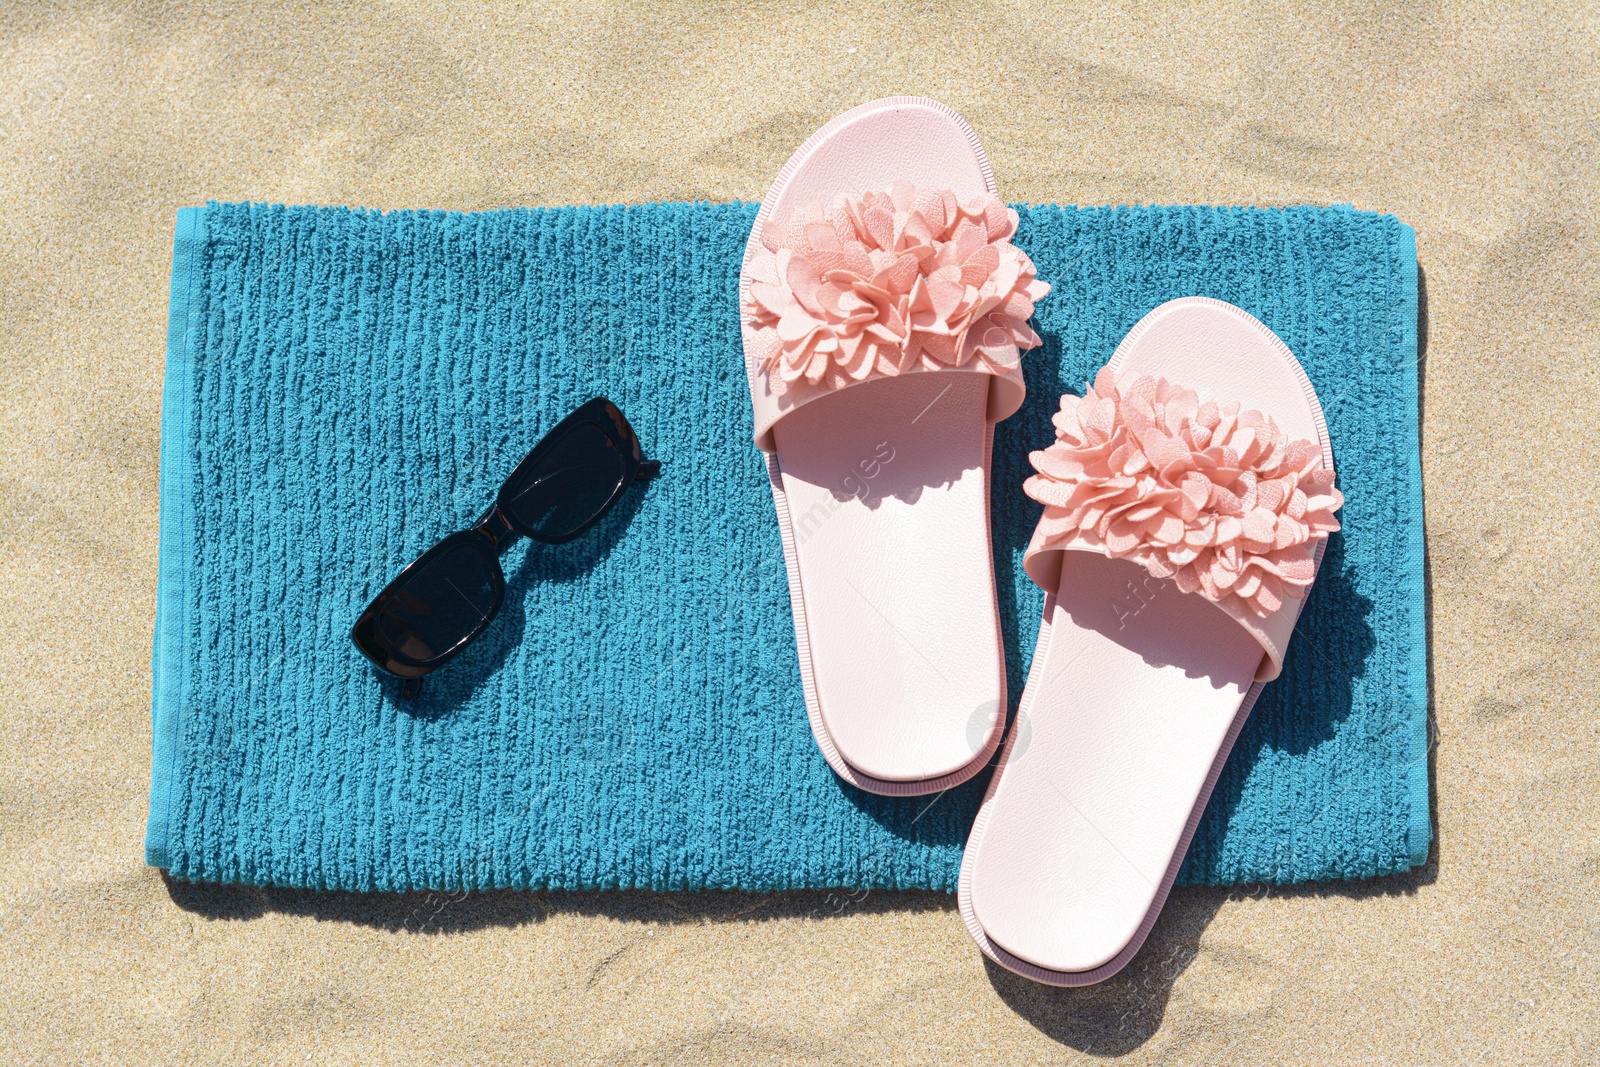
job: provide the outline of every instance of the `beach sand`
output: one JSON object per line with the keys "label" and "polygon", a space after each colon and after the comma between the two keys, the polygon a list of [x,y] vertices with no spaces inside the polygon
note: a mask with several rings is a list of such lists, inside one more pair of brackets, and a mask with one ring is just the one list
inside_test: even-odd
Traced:
{"label": "beach sand", "polygon": [[[1131,1064],[1600,1063],[1600,655],[1596,655],[1600,432],[1600,17],[1593,8],[1529,11],[1340,4],[1336,13],[1266,7],[1123,8],[1092,14],[1031,4],[942,5],[511,11],[400,4],[369,8],[7,6],[0,13],[0,616],[4,621],[0,906],[0,1052],[7,1063],[1059,1063],[1118,1057]],[[1071,203],[1340,204],[1393,213],[1416,228],[1426,280],[1424,443],[1435,719],[1436,859],[1410,875],[1360,884],[1176,892],[1140,957],[1116,980],[1089,990],[1047,990],[985,965],[944,894],[512,894],[368,897],[170,884],[141,859],[149,777],[150,644],[156,582],[160,400],[174,209],[210,199],[443,208],[759,197],[793,148],[828,117],[868,98],[928,94],[961,110],[985,141],[1006,199]]]}

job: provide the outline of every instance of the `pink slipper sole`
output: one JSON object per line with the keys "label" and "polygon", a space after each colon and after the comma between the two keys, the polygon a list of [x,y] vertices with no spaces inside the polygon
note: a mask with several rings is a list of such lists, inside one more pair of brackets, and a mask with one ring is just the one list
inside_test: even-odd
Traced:
{"label": "pink slipper sole", "polygon": [[[1281,340],[1243,310],[1216,300],[1189,297],[1158,306],[1131,330],[1084,400],[1065,399],[1055,447],[1033,455],[1041,474],[1027,488],[1048,506],[1024,562],[1031,577],[1047,591],[1044,617],[1021,706],[967,843],[957,892],[963,921],[984,953],[1006,968],[1046,985],[1071,986],[1097,983],[1117,973],[1140,948],[1160,912],[1229,751],[1263,685],[1276,675],[1342,499],[1332,485],[1333,457],[1320,404],[1302,368]],[[1276,425],[1250,424],[1252,411]]]}
{"label": "pink slipper sole", "polygon": [[947,789],[974,775],[995,752],[1004,724],[1005,678],[989,533],[989,478],[993,423],[1015,411],[1024,396],[1018,349],[1039,343],[1025,324],[1034,300],[1048,291],[1009,240],[1017,219],[997,200],[989,164],[971,128],[949,108],[930,100],[900,96],[863,105],[829,122],[793,155],[766,196],[749,239],[741,279],[743,331],[757,443],[766,453],[787,568],[805,702],[813,733],[829,767],[850,784],[883,795],[913,795]]}

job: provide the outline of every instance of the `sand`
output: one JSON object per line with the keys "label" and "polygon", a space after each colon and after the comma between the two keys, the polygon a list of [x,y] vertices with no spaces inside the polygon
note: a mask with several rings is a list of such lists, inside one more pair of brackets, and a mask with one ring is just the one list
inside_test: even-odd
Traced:
{"label": "sand", "polygon": [[[6,1063],[1055,1063],[1117,1056],[1130,1063],[1572,1063],[1600,1061],[1600,657],[1596,653],[1600,292],[1600,14],[1568,10],[1150,8],[1088,14],[1030,4],[822,8],[494,11],[396,5],[369,9],[5,7],[0,16],[0,617],[4,622],[0,906],[0,1051]],[[1140,958],[1116,980],[1088,991],[1049,991],[984,965],[947,897],[934,894],[344,896],[170,884],[141,861],[149,759],[150,643],[156,579],[160,394],[173,211],[212,198],[463,209],[689,198],[758,198],[794,145],[838,110],[894,92],[932,95],[962,110],[986,142],[1007,199],[1085,203],[1350,203],[1396,214],[1417,228],[1427,296],[1424,459],[1430,556],[1438,846],[1426,869],[1361,885],[1177,891]]]}

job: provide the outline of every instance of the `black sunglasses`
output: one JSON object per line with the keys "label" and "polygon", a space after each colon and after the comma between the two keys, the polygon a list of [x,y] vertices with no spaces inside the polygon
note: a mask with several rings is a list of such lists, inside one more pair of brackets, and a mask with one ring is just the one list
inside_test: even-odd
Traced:
{"label": "black sunglasses", "polygon": [[549,545],[570,541],[588,530],[616,504],[631,483],[655,477],[661,463],[643,459],[637,436],[619,409],[606,398],[594,398],[572,412],[539,441],[500,488],[494,504],[470,529],[451,534],[412,562],[367,606],[350,633],[361,653],[383,670],[402,679],[401,697],[420,693],[422,677],[448,662],[489,626],[502,606],[506,586],[497,555],[518,534]]}

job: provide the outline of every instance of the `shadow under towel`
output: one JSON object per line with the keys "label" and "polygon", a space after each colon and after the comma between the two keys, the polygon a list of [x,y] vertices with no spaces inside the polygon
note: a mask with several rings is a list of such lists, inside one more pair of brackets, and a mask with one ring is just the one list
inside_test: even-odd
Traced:
{"label": "shadow under towel", "polygon": [[[955,887],[961,849],[988,775],[943,795],[891,800],[840,784],[815,749],[802,700],[778,529],[761,456],[753,445],[738,326],[737,274],[756,205],[703,203],[458,213],[213,204],[178,212],[163,413],[159,595],[154,650],[154,750],[147,860],[183,879],[345,889]],[[1291,882],[1384,875],[1424,863],[1429,847],[1426,624],[1418,422],[1417,269],[1413,231],[1393,218],[1346,209],[1067,208],[1024,207],[1018,241],[1054,288],[1033,320],[1046,345],[1025,357],[1029,400],[996,434],[993,530],[1012,704],[1021,693],[1043,603],[1020,561],[1039,508],[1021,493],[1029,451],[1048,443],[1059,393],[1080,390],[1141,315],[1170,298],[1200,294],[1239,304],[1287,341],[1322,396],[1347,505],[1280,677],[1260,699],[1219,782],[1180,876],[1185,882]],[[553,548],[521,542],[505,555],[506,605],[491,629],[409,702],[355,651],[347,631],[368,599],[421,550],[472,521],[544,429],[594,394],[615,399],[664,470],[580,541]]]}

